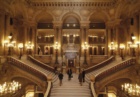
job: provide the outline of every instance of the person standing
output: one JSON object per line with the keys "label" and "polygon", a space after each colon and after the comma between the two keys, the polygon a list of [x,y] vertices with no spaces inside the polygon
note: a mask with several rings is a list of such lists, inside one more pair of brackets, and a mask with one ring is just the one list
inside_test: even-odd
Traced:
{"label": "person standing", "polygon": [[82,75],[82,81],[85,82],[85,70],[83,68]]}
{"label": "person standing", "polygon": [[72,72],[71,68],[68,68],[67,72],[68,76],[68,80],[71,80],[72,74]]}
{"label": "person standing", "polygon": [[63,75],[61,71],[58,76],[60,81],[60,87],[62,85]]}
{"label": "person standing", "polygon": [[81,87],[82,85],[82,77],[83,79],[82,74],[81,70],[78,77]]}

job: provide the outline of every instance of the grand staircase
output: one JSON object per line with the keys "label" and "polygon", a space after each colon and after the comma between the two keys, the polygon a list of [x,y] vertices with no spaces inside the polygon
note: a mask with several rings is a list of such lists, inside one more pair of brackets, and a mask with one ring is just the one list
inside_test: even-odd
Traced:
{"label": "grand staircase", "polygon": [[[19,61],[23,62],[29,66],[39,71],[47,76],[50,75],[53,77],[52,84],[51,93],[50,91],[50,96],[43,96],[46,97],[92,97],[93,94],[92,94],[90,89],[89,86],[90,79],[88,79],[92,76],[96,76],[95,77],[102,73],[103,72],[110,69],[111,68],[117,66],[117,64],[124,62],[119,58],[121,57],[116,58],[116,60],[110,63],[103,67],[93,71],[87,74],[86,75],[86,82],[84,82],[82,86],[80,84],[78,80],[78,74],[74,73],[73,76],[73,77],[69,82],[68,77],[68,76],[69,75],[65,74],[64,75],[63,81],[61,87],[59,84],[58,75],[55,75],[54,73],[47,70],[39,66],[38,66],[30,61],[26,59],[28,58],[25,57],[21,57],[23,58]],[[130,58],[131,57],[127,57],[126,60]],[[17,58],[18,60],[18,57]]]}
{"label": "grand staircase", "polygon": [[73,74],[73,78],[69,81],[68,79],[68,75],[66,74],[64,74],[64,77],[63,82],[61,86],[59,84],[59,80],[57,80],[54,84],[53,82],[53,87],[51,91],[50,97],[92,97],[91,94],[89,87],[89,84],[85,82],[84,82],[82,86],[80,84],[78,80],[78,74]]}

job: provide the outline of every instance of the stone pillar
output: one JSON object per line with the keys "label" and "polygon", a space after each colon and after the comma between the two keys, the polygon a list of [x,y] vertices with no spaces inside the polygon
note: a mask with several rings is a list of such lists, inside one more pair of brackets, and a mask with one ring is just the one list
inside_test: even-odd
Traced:
{"label": "stone pillar", "polygon": [[121,19],[116,19],[114,22],[115,26],[114,24],[114,30],[113,30],[115,34],[115,38],[116,48],[116,55],[119,55],[119,48],[120,42],[119,38],[120,32],[119,30]]}
{"label": "stone pillar", "polygon": [[0,29],[1,29],[0,32],[1,33],[0,38],[0,47],[1,51],[0,49],[0,55],[4,55],[5,53],[5,48],[4,43],[5,37],[4,39],[5,33],[5,29],[6,31],[5,26],[6,26],[5,23],[5,13],[1,12],[0,13],[0,26],[1,24]]}
{"label": "stone pillar", "polygon": [[109,47],[108,46],[110,42],[110,29],[108,28],[106,28],[106,30],[105,37],[106,35],[105,42],[106,42],[105,45],[105,55],[110,54],[108,53],[109,51]]}
{"label": "stone pillar", "polygon": [[[32,50],[32,54],[37,54],[38,47],[37,42],[37,23],[33,21],[31,21],[30,24],[30,28],[28,34],[29,32],[28,36],[29,34],[28,39],[29,37],[28,41],[32,41],[31,42],[34,46]],[[31,30],[30,31],[30,29],[31,29]]]}
{"label": "stone pillar", "polygon": [[111,22],[107,22],[106,25],[106,39],[105,52],[106,56],[108,53],[108,55],[112,54],[110,52],[110,47],[109,49],[110,44],[112,41],[113,36],[112,38],[111,35],[112,23]]}
{"label": "stone pillar", "polygon": [[[59,48],[57,52],[58,55],[58,63],[60,64],[59,60],[62,59],[62,21],[53,21],[54,28],[55,34],[55,40],[54,45],[57,41],[58,42]],[[55,54],[54,52],[54,57],[55,57]],[[55,50],[53,51],[56,52]],[[53,59],[55,60],[55,58]]]}
{"label": "stone pillar", "polygon": [[[81,31],[80,33],[81,37],[80,35],[81,39],[81,44],[80,42],[81,46],[85,43],[83,42],[86,42],[88,43],[88,38],[87,38],[89,26],[90,21],[80,21],[80,25]],[[82,47],[80,49],[81,53],[80,51],[81,54],[79,55],[84,56],[84,51]],[[87,51],[88,53],[88,50]]]}

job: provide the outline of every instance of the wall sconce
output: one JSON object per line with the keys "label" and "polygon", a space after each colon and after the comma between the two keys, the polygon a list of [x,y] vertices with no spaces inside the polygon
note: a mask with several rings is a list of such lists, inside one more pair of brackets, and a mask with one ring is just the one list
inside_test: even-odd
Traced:
{"label": "wall sconce", "polygon": [[16,42],[17,41],[12,41],[13,35],[11,32],[10,35],[8,37],[9,40],[4,40],[4,46],[8,47],[8,55],[11,55],[11,51],[14,46],[15,48]]}
{"label": "wall sconce", "polygon": [[123,61],[124,59],[123,50],[125,49],[125,45],[124,44],[120,44],[120,55],[122,59]]}
{"label": "wall sconce", "polygon": [[20,60],[22,56],[23,44],[23,43],[19,43],[18,46],[19,50],[20,50],[19,58]]}
{"label": "wall sconce", "polygon": [[30,41],[26,44],[27,51],[28,49],[28,54],[31,54],[32,52],[32,50],[34,46]]}
{"label": "wall sconce", "polygon": [[115,46],[114,42],[111,42],[109,47],[111,52],[111,55],[114,55]]}
{"label": "wall sconce", "polygon": [[56,52],[55,64],[59,64],[58,61],[58,52],[59,46],[57,41],[54,46],[54,48]]}
{"label": "wall sconce", "polygon": [[87,60],[86,56],[87,58],[86,54],[87,50],[89,46],[88,46],[87,42],[84,42],[84,45],[82,46],[84,50],[84,63],[82,63],[87,65],[87,61],[86,58]]}
{"label": "wall sconce", "polygon": [[136,38],[136,36],[132,36],[132,37],[133,42]]}

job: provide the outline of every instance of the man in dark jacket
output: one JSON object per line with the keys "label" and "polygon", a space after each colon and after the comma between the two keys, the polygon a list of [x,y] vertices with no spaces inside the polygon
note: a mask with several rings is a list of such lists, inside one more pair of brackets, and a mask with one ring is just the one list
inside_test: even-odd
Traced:
{"label": "man in dark jacket", "polygon": [[82,81],[85,82],[85,70],[83,68],[82,75]]}
{"label": "man in dark jacket", "polygon": [[71,80],[72,74],[72,72],[71,68],[68,68],[67,72],[68,76],[68,80]]}
{"label": "man in dark jacket", "polygon": [[60,81],[60,87],[62,84],[63,75],[61,71],[58,76]]}

